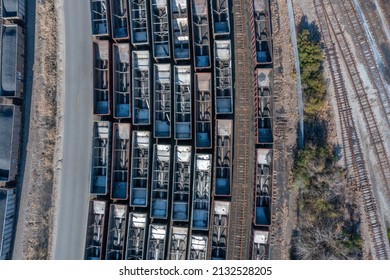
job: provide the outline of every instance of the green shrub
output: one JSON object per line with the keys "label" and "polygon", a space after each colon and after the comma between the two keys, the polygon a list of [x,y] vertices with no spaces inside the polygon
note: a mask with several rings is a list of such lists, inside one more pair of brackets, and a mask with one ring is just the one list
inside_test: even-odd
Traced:
{"label": "green shrub", "polygon": [[326,89],[323,76],[323,70],[322,66],[324,58],[320,44],[314,41],[310,41],[310,34],[308,30],[302,30],[298,35],[298,46],[301,74],[301,79],[303,90],[303,97],[305,105],[304,111],[308,115],[314,115],[323,110],[325,102]]}

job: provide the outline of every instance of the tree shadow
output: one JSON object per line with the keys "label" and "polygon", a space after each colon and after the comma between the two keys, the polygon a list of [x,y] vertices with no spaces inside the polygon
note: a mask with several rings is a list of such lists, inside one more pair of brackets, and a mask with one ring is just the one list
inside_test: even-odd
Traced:
{"label": "tree shadow", "polygon": [[305,146],[310,145],[317,146],[321,147],[326,145],[328,135],[328,131],[327,122],[319,117],[320,116],[313,116],[304,120],[305,124],[304,125],[304,132]]}
{"label": "tree shadow", "polygon": [[298,32],[301,33],[302,31],[307,30],[309,31],[309,40],[318,43],[320,43],[321,39],[321,33],[318,26],[315,21],[311,22],[309,22],[308,18],[305,14],[304,16],[302,16],[301,20],[298,26]]}
{"label": "tree shadow", "polygon": [[336,159],[337,160],[341,160],[343,156],[342,152],[342,148],[341,148],[340,144],[335,144],[333,147],[333,152],[332,150],[333,155]]}

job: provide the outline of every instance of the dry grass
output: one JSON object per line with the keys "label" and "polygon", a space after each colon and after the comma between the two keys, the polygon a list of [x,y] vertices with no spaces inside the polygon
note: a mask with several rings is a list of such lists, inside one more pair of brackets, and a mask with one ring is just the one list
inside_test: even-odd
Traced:
{"label": "dry grass", "polygon": [[36,19],[35,59],[30,123],[30,127],[27,156],[27,164],[23,186],[23,190],[27,193],[27,197],[22,198],[20,207],[21,211],[26,211],[19,217],[23,217],[21,230],[22,244],[16,244],[21,247],[23,259],[48,259],[48,247],[51,239],[50,230],[52,223],[52,209],[53,175],[53,159],[56,137],[57,95],[57,78],[56,71],[57,67],[56,54],[57,47],[56,36],[56,20],[54,2],[49,0],[39,0],[36,5],[37,12]]}

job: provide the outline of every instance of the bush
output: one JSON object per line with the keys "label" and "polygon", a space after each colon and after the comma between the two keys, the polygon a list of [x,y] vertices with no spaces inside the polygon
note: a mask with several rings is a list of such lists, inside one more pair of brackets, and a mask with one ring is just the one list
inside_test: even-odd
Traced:
{"label": "bush", "polygon": [[352,219],[355,205],[347,202],[345,195],[345,190],[347,186],[347,178],[345,170],[337,165],[336,158],[328,147],[327,138],[328,122],[322,117],[325,104],[326,88],[323,76],[323,64],[324,58],[321,47],[318,29],[314,23],[309,24],[304,16],[300,24],[298,38],[298,47],[305,108],[305,137],[306,147],[296,154],[293,172],[293,186],[299,189],[298,207],[299,224],[292,237],[291,259],[360,259],[362,255],[362,240],[357,231],[358,222]]}
{"label": "bush", "polygon": [[320,44],[318,42],[310,40],[310,31],[304,28],[298,35],[298,46],[302,85],[303,89],[303,96],[305,104],[304,110],[307,115],[314,115],[321,111],[324,108],[326,89],[323,76],[323,64],[324,58]]}
{"label": "bush", "polygon": [[344,191],[347,182],[346,175],[343,169],[336,165],[336,160],[332,153],[328,148],[320,146],[309,146],[297,153],[293,174],[293,185],[300,189],[300,196],[298,200],[298,204],[300,219],[300,223],[297,229],[301,234],[293,237],[292,256],[293,259],[348,259],[361,258],[362,242],[360,237],[354,230],[354,226],[357,222],[351,221],[351,215],[347,213],[352,209],[346,202]]}

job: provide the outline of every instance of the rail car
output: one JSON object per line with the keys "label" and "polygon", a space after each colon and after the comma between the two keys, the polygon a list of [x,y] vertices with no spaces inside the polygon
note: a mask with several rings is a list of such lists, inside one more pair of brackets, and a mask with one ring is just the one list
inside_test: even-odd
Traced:
{"label": "rail car", "polygon": [[109,181],[110,167],[110,162],[109,158],[111,154],[110,150],[111,146],[110,144],[111,132],[111,124],[106,121],[96,121],[93,125],[92,155],[91,179],[90,192],[93,195],[105,195],[108,193]]}
{"label": "rail car", "polygon": [[257,144],[273,144],[273,96],[271,89],[272,69],[262,68],[256,70],[257,84],[256,93],[255,97],[256,101],[256,112],[257,134]]}
{"label": "rail car", "polygon": [[214,195],[219,196],[231,196],[232,174],[232,150],[233,124],[232,120],[221,120],[217,119],[216,122],[215,154],[214,159],[215,162],[214,167],[214,176],[215,180],[214,187]]}
{"label": "rail car", "polygon": [[255,183],[255,209],[254,224],[257,226],[269,226],[271,223],[271,213],[272,191],[272,153],[272,149],[266,149],[260,148],[256,150]]}
{"label": "rail car", "polygon": [[113,40],[128,40],[129,38],[129,30],[128,26],[129,16],[127,1],[129,0],[111,0],[110,6],[111,12],[111,24],[112,32],[111,32]]}
{"label": "rail car", "polygon": [[211,39],[210,35],[209,16],[208,6],[207,0],[191,0],[192,22],[192,40],[194,61],[194,65],[195,71],[202,69],[209,69],[211,66],[211,52],[210,47]]}
{"label": "rail car", "polygon": [[150,88],[151,81],[150,80],[150,59],[148,51],[132,51],[132,94],[133,110],[132,119],[134,125],[149,125],[151,122],[151,116],[150,107],[151,103]]}
{"label": "rail car", "polygon": [[171,57],[170,50],[170,38],[169,17],[168,0],[151,0],[151,17],[152,35],[153,55],[156,61],[163,59],[168,59]]}
{"label": "rail car", "polygon": [[126,123],[114,123],[113,128],[113,139],[112,144],[113,148],[112,155],[112,169],[111,192],[111,199],[116,200],[128,200],[129,170],[129,161],[130,139],[130,124]]}
{"label": "rail car", "polygon": [[173,0],[170,2],[171,10],[171,22],[173,38],[173,57],[176,62],[180,60],[190,60],[190,41],[189,32],[190,28],[188,20],[188,13],[187,0]]}
{"label": "rail car", "polygon": [[129,44],[125,43],[118,44],[113,44],[113,105],[114,109],[113,116],[118,119],[123,118],[130,118],[131,114],[131,98],[130,93],[131,89],[130,68],[130,48]]}
{"label": "rail car", "polygon": [[104,259],[103,251],[105,240],[105,227],[107,212],[107,201],[93,200],[89,202],[88,220],[87,225],[86,240],[84,254],[84,260],[100,260]]}
{"label": "rail car", "polygon": [[212,242],[211,247],[212,245],[211,258],[213,260],[227,260],[228,240],[229,223],[230,207],[230,202],[222,201],[214,201],[214,208],[212,230]]}
{"label": "rail car", "polygon": [[3,24],[1,27],[1,44],[0,59],[1,63],[0,70],[0,97],[11,98],[23,98],[24,88],[24,61],[25,63],[24,54],[24,29],[15,24]]}
{"label": "rail car", "polygon": [[131,39],[131,43],[136,47],[144,45],[149,45],[149,19],[148,8],[147,3],[150,1],[144,0],[129,0],[129,15],[130,21]]}
{"label": "rail car", "polygon": [[18,166],[20,154],[20,145],[22,114],[22,108],[23,107],[7,103],[11,100],[5,100],[0,97],[0,126],[1,130],[0,137],[0,186],[3,187],[5,183],[11,182],[15,182],[18,178]]}
{"label": "rail car", "polygon": [[208,237],[203,235],[198,235],[192,234],[190,241],[188,257],[189,260],[207,260]]}
{"label": "rail car", "polygon": [[171,138],[171,100],[172,96],[171,77],[171,64],[154,64],[154,126],[153,132],[155,138]]}
{"label": "rail car", "polygon": [[180,66],[176,65],[174,68],[174,109],[175,118],[174,121],[174,138],[177,140],[192,140],[192,100],[191,93],[192,95],[191,75],[192,75],[190,66]]}
{"label": "rail car", "polygon": [[127,205],[111,204],[110,209],[108,225],[107,243],[106,256],[106,260],[123,260],[125,255],[125,243],[126,235],[125,235],[127,223]]}
{"label": "rail car", "polygon": [[110,75],[109,71],[110,67],[110,45],[109,41],[102,40],[98,40],[93,42],[93,103],[93,113],[96,115],[110,115],[111,111],[111,98]]}
{"label": "rail car", "polygon": [[151,142],[150,132],[146,131],[133,131],[132,140],[132,151],[131,158],[132,162],[131,167],[130,192],[130,206],[137,207],[146,207],[148,204],[149,176],[149,162]]}
{"label": "rail car", "polygon": [[170,168],[171,146],[167,145],[155,144],[153,147],[153,158],[151,194],[150,217],[158,219],[167,219],[168,215],[169,186]]}
{"label": "rail car", "polygon": [[23,23],[25,19],[25,0],[2,0],[1,7],[1,17],[6,20],[11,20],[14,22],[18,22]]}
{"label": "rail car", "polygon": [[173,180],[172,195],[172,214],[171,221],[180,222],[189,222],[190,195],[190,186],[192,162],[191,151],[191,146],[175,145],[174,150]]}
{"label": "rail car", "polygon": [[147,240],[148,219],[146,213],[129,212],[127,236],[126,249],[125,260],[141,260],[145,259],[146,255],[145,247]]}
{"label": "rail car", "polygon": [[188,239],[188,228],[186,227],[172,226],[171,229],[169,239],[169,243],[168,247],[169,249],[168,256],[167,260],[186,260],[187,253]]}
{"label": "rail car", "polygon": [[214,73],[214,85],[216,114],[233,114],[233,94],[232,65],[231,40],[214,40],[214,54],[215,58]]}
{"label": "rail car", "polygon": [[167,226],[163,224],[150,224],[149,227],[149,232],[147,250],[146,260],[164,260],[165,258],[165,251],[167,235]]}
{"label": "rail car", "polygon": [[253,237],[252,254],[251,259],[254,260],[268,260],[269,256],[269,232],[267,231],[257,230],[253,230]]}
{"label": "rail car", "polygon": [[193,230],[208,230],[209,226],[210,199],[211,189],[212,160],[212,154],[204,154],[196,153],[194,161],[194,170],[192,202],[192,217],[191,221]]}
{"label": "rail car", "polygon": [[254,23],[253,28],[254,40],[256,48],[256,64],[261,66],[267,65],[272,63],[272,43],[271,24],[269,4],[269,0],[253,0],[253,19]]}
{"label": "rail car", "polygon": [[194,78],[195,88],[195,98],[196,102],[195,107],[195,147],[198,149],[208,149],[212,148],[212,123],[213,119],[212,108],[212,84],[211,73],[196,73]]}
{"label": "rail car", "polygon": [[230,16],[229,1],[227,0],[210,0],[211,8],[212,28],[214,37],[221,36],[226,36],[230,35]]}
{"label": "rail car", "polygon": [[91,21],[92,31],[92,35],[96,37],[105,37],[110,36],[110,25],[109,14],[110,16],[109,1],[107,0],[91,0],[90,3]]}

